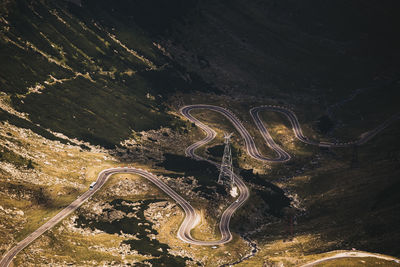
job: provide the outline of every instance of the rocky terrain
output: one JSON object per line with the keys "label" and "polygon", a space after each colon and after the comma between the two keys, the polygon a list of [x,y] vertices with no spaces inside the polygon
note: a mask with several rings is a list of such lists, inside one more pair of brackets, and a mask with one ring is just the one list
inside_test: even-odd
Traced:
{"label": "rocky terrain", "polygon": [[[398,112],[400,39],[394,26],[399,24],[397,12],[399,5],[397,1],[358,1],[336,2],[311,0],[303,3],[287,0],[241,1],[180,0],[122,1],[84,0],[80,1],[28,0],[9,0],[0,2],[0,255],[4,253],[88,189],[102,169],[120,166],[131,166],[145,169],[153,173],[191,203],[201,215],[201,222],[192,233],[197,239],[217,239],[219,216],[234,198],[217,182],[218,170],[212,165],[185,157],[185,148],[204,137],[200,129],[182,117],[178,109],[184,105],[202,103],[222,106],[233,111],[249,131],[263,156],[275,156],[258,132],[249,114],[250,107],[267,104],[287,106],[295,111],[307,138],[324,141],[355,140]],[[233,263],[238,266],[295,266],[324,256],[328,251],[357,249],[399,256],[399,163],[399,121],[395,122],[363,146],[325,149],[304,144],[296,139],[286,118],[272,111],[260,114],[275,142],[293,157],[290,162],[265,164],[248,156],[243,148],[244,142],[230,123],[222,115],[207,111],[195,111],[195,116],[217,131],[217,138],[197,153],[218,162],[223,155],[223,132],[235,132],[232,139],[233,165],[251,191],[250,198],[232,218],[231,228],[234,238],[230,243],[215,248],[185,244],[175,236],[184,215],[182,209],[152,184],[134,175],[116,174],[83,206],[20,253],[14,260],[15,266],[224,266]],[[356,266],[373,266],[374,261],[350,262]]]}

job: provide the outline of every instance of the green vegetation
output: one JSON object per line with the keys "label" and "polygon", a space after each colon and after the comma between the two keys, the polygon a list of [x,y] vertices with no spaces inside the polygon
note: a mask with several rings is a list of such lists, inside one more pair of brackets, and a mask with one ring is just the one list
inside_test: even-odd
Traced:
{"label": "green vegetation", "polygon": [[207,148],[207,151],[211,156],[220,158],[221,159],[224,152],[224,149],[225,145],[223,144],[219,145],[218,145],[211,147]]}
{"label": "green vegetation", "polygon": [[[104,91],[98,89],[96,85],[83,78],[78,78],[70,82],[54,86],[52,90],[48,90],[39,95],[29,96],[22,102],[17,103],[16,106],[24,109],[34,121],[40,121],[42,126],[64,133],[68,136],[72,136],[108,147],[111,147],[131,134],[132,128],[139,131],[153,127],[155,123],[161,125],[165,124],[168,125],[172,124],[172,118],[155,110],[148,112],[150,106],[146,107],[142,105],[137,101],[135,96],[124,90],[126,94],[118,93],[118,90],[112,91],[108,90],[105,84],[103,84]],[[53,110],[50,115],[47,110]],[[137,121],[136,117],[142,118]]]}
{"label": "green vegetation", "polygon": [[1,21],[0,48],[0,79],[2,83],[2,91],[11,96],[12,104],[17,110],[27,113],[32,122],[46,128],[99,145],[111,148],[130,136],[133,130],[139,131],[168,126],[178,129],[183,125],[178,119],[166,112],[165,99],[175,91],[212,90],[197,74],[187,72],[183,67],[164,56],[153,44],[153,40],[128,17],[123,13],[132,7],[132,3],[114,3],[115,12],[109,12],[107,1],[85,1],[86,8],[80,8],[70,3],[64,2],[44,1],[28,3],[20,0],[15,0],[1,5],[0,14],[6,16],[8,22]]}
{"label": "green vegetation", "polygon": [[36,186],[32,185],[21,184],[11,183],[2,183],[1,186],[2,191],[6,191],[9,192],[14,195],[16,199],[23,199],[25,195],[29,195],[32,203],[32,205],[42,205],[50,207],[52,203],[52,202],[46,193],[43,187]]}
{"label": "green vegetation", "polygon": [[55,136],[51,133],[40,126],[38,126],[27,120],[18,117],[5,111],[0,108],[0,121],[8,121],[9,123],[21,128],[29,129],[38,134],[50,140],[56,140],[61,142],[62,143],[66,144],[68,141],[64,139]]}
{"label": "green vegetation", "polygon": [[[157,258],[152,259],[147,261],[153,264],[160,264],[157,266],[185,266],[185,261],[190,259],[171,255],[168,252],[169,246],[161,243],[158,240],[149,238],[148,234],[157,234],[157,231],[153,229],[153,224],[145,219],[144,211],[149,208],[149,204],[161,201],[152,199],[143,200],[136,203],[132,201],[120,199],[116,199],[108,203],[113,207],[109,209],[104,209],[102,214],[94,218],[85,216],[84,214],[79,214],[79,215],[75,222],[78,227],[85,228],[87,227],[93,230],[98,229],[109,234],[128,234],[135,235],[136,239],[126,239],[122,243],[130,245],[131,249],[137,251],[140,255],[150,255]],[[126,215],[134,212],[135,216],[126,216],[112,220],[112,213],[116,211],[123,211]]]}
{"label": "green vegetation", "polygon": [[184,173],[185,176],[194,176],[198,181],[199,185],[215,185],[215,177],[218,177],[219,173],[217,168],[213,165],[207,162],[203,161],[197,161],[191,158],[183,156],[171,154],[164,154],[165,160],[159,165],[167,170]]}
{"label": "green vegetation", "polygon": [[[295,227],[295,238],[301,240],[303,236],[313,237],[315,240],[309,244],[304,241],[293,245],[295,251],[308,255],[325,252],[331,250],[356,248],[362,250],[393,255],[400,255],[397,244],[400,237],[396,228],[400,221],[398,210],[399,206],[399,198],[397,193],[399,189],[399,167],[398,158],[399,144],[396,140],[399,133],[398,125],[393,125],[369,142],[355,151],[351,148],[337,149],[318,153],[320,157],[317,164],[306,165],[303,171],[284,181],[287,189],[291,192],[296,192],[307,213],[298,218],[298,223]],[[283,237],[289,236],[287,223],[280,222],[269,225],[268,229],[255,236],[267,244]],[[276,180],[280,183],[278,178],[268,175],[267,179]],[[357,165],[353,164],[356,152]],[[296,169],[292,169],[288,166],[294,174]],[[272,252],[266,250],[267,254]],[[292,255],[287,257],[296,257]]]}
{"label": "green vegetation", "polygon": [[213,165],[205,161],[197,161],[191,158],[178,155],[170,154],[164,154],[165,160],[159,165],[167,170],[181,173],[185,176],[192,176],[196,179],[199,186],[194,189],[195,192],[200,191],[209,196],[216,192],[221,194],[226,195],[225,187],[217,183],[219,172],[217,168]]}
{"label": "green vegetation", "polygon": [[5,146],[0,145],[0,162],[8,162],[13,164],[17,167],[22,167],[30,169],[34,168],[33,167],[32,159],[31,161],[29,158],[29,160],[11,151]]}
{"label": "green vegetation", "polygon": [[284,214],[284,209],[290,207],[291,198],[285,196],[285,192],[281,188],[270,182],[265,179],[261,178],[258,174],[254,174],[252,170],[243,170],[239,172],[242,178],[243,177],[244,181],[251,184],[256,185],[262,186],[262,190],[258,189],[252,190],[252,193],[256,195],[262,199],[265,203],[267,213],[277,217],[282,217]]}
{"label": "green vegetation", "polygon": [[[212,156],[214,161],[216,162],[220,162],[222,161],[222,157],[224,152],[225,144],[219,144],[221,145],[217,145],[210,147],[209,146],[206,150],[206,153],[210,156]],[[242,152],[241,151],[241,150],[236,148],[236,146],[232,145],[231,144],[232,161],[234,167],[239,167],[239,159]]]}
{"label": "green vegetation", "polygon": [[[79,185],[87,185],[105,165],[101,165],[109,155],[99,153],[87,155],[77,147],[75,153],[57,143],[48,148],[48,140],[70,142],[52,134],[48,129],[107,148],[118,146],[123,139],[132,138],[138,141],[147,169],[153,162],[147,154],[157,141],[140,142],[140,132],[165,126],[182,135],[194,129],[174,115],[172,108],[191,103],[217,104],[232,109],[250,130],[261,153],[266,156],[276,156],[264,143],[248,114],[249,107],[261,104],[293,105],[306,136],[317,139],[354,140],[398,111],[399,80],[397,64],[399,41],[395,26],[398,16],[388,3],[327,3],[315,0],[305,3],[284,0],[280,1],[142,0],[123,1],[85,0],[82,8],[67,1],[42,0],[38,1],[10,0],[0,2],[0,82],[1,86],[0,121],[30,130],[46,138],[33,143],[17,144],[24,138],[15,130],[10,138],[3,132],[5,142],[0,145],[0,161],[15,164],[17,175],[5,169],[0,170],[0,191],[6,193],[2,203],[10,219],[19,208],[25,214],[10,220],[2,219],[1,226],[8,231],[3,240],[20,240],[77,196]],[[399,124],[393,125],[362,147],[324,150],[294,141],[287,119],[280,114],[267,112],[262,114],[274,140],[294,157],[289,163],[263,164],[245,155],[239,135],[234,136],[232,148],[235,166],[255,169],[239,171],[251,189],[251,197],[232,219],[232,226],[240,233],[260,229],[252,238],[258,241],[261,251],[247,262],[256,266],[269,257],[286,257],[296,259],[335,249],[359,249],[399,255],[399,189]],[[106,218],[114,210],[138,215],[109,221],[100,216],[90,217],[80,213],[76,222],[78,226],[101,230],[122,239],[120,232],[135,235],[139,238],[122,240],[141,255],[157,257],[146,261],[158,266],[184,266],[186,258],[169,255],[168,248],[190,250],[178,240],[168,241],[182,218],[179,214],[158,241],[147,236],[157,233],[142,213],[154,199],[141,201],[137,211],[132,208],[133,201],[117,199],[109,203],[114,208],[105,211]],[[217,213],[212,196],[226,193],[224,188],[216,183],[219,172],[214,165],[173,154],[167,154],[156,172],[172,171],[171,177],[184,176],[183,182],[193,183],[187,176],[193,176],[199,185],[193,190],[202,194],[201,211]],[[121,258],[89,249],[97,240],[71,234],[61,241],[51,231],[42,237],[50,239],[51,250],[72,258],[77,248],[78,261],[91,259],[113,261]],[[220,115],[206,111],[196,111],[195,115],[216,129],[220,138],[223,131],[235,131],[230,123]],[[293,241],[288,242],[288,224],[284,213],[292,202],[301,207]],[[219,161],[224,147],[217,138],[206,149],[200,149],[199,153]],[[210,248],[190,248],[193,255],[231,257],[221,251],[212,254]],[[5,145],[10,142],[28,151],[34,161],[19,155],[17,148]],[[51,183],[53,178],[74,183],[75,189]],[[204,219],[211,225],[217,217],[205,213]],[[192,131],[183,143],[200,135],[200,131]],[[87,174],[83,169],[97,165]],[[162,150],[171,151],[167,144],[163,144]],[[229,94],[220,96],[218,88]],[[79,238],[83,245],[74,245]],[[178,144],[173,153],[182,148]],[[28,119],[18,113],[27,113]],[[340,264],[353,264],[343,260]],[[28,183],[23,178],[32,178]]]}
{"label": "green vegetation", "polygon": [[110,209],[106,209],[102,212],[106,214],[111,214],[113,210],[121,211],[127,214],[133,211],[138,217],[124,217],[120,219],[112,220],[108,219],[108,215],[103,218],[100,216],[97,218],[86,218],[84,214],[80,214],[75,222],[78,227],[84,228],[88,227],[93,230],[98,229],[110,234],[118,234],[122,233],[131,234],[137,234],[141,237],[147,237],[147,234],[157,234],[157,232],[152,229],[152,225],[146,223],[147,221],[144,216],[144,211],[148,208],[148,204],[158,202],[163,200],[147,200],[139,201],[138,205],[134,206],[128,204],[137,204],[131,201],[120,199],[116,199],[108,203],[113,207]]}
{"label": "green vegetation", "polygon": [[[78,193],[76,189],[65,187],[67,194],[60,196],[54,196],[54,188],[40,186],[26,182],[22,183],[11,181],[9,182],[4,182],[0,183],[0,190],[13,197],[5,197],[2,201],[2,206],[13,208],[15,207],[24,211],[29,220],[23,224],[23,227],[18,231],[13,234],[15,239],[19,241],[26,237],[29,234],[43,224],[43,218],[49,219],[75,199]],[[14,223],[19,224],[18,219]]]}

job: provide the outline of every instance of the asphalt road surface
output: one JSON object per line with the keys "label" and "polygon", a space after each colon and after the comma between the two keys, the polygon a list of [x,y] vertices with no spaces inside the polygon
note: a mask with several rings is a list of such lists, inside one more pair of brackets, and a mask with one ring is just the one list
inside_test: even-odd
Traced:
{"label": "asphalt road surface", "polygon": [[377,254],[359,251],[343,251],[331,256],[330,256],[317,260],[314,261],[301,266],[302,267],[311,267],[324,262],[331,261],[336,259],[349,258],[358,258],[369,257],[381,259],[389,261],[393,261],[394,263],[398,263],[400,267],[400,260],[394,257]]}
{"label": "asphalt road surface", "polygon": [[[269,134],[259,116],[259,112],[264,110],[277,112],[285,115],[289,120],[292,126],[293,131],[297,139],[303,142],[311,145],[315,145],[329,147],[345,147],[357,145],[361,145],[365,143],[371,139],[377,134],[388,126],[392,123],[400,118],[400,113],[395,114],[378,126],[362,135],[360,139],[348,142],[336,142],[338,143],[313,141],[304,136],[299,122],[295,113],[289,109],[282,106],[266,105],[264,106],[256,107],[251,109],[250,113],[256,125],[263,136],[265,141],[270,147],[276,151],[276,145]],[[289,158],[290,160],[290,155],[287,155]]]}
{"label": "asphalt road surface", "polygon": [[189,232],[199,223],[200,219],[199,215],[191,205],[177,193],[153,174],[144,170],[130,167],[121,167],[119,168],[112,168],[104,170],[99,174],[96,183],[93,188],[87,191],[80,196],[73,202],[44,224],[24,239],[15,245],[12,249],[7,252],[0,262],[0,267],[7,267],[16,255],[41,235],[53,227],[77,209],[103,186],[111,175],[118,173],[128,173],[140,175],[153,183],[180,205],[184,211],[186,216],[178,231],[178,238],[185,242],[198,245],[210,245],[210,246],[223,244],[231,240],[232,236],[229,230],[229,221],[232,214],[239,206],[237,202],[235,202],[224,212],[225,216],[222,216],[220,225],[221,235],[222,236],[220,240],[212,241],[203,241],[194,239]]}
{"label": "asphalt road surface", "polygon": [[[194,208],[184,199],[156,176],[144,170],[130,167],[128,168],[113,168],[104,170],[99,174],[94,188],[87,191],[80,196],[73,202],[44,224],[17,244],[10,250],[6,253],[0,262],[0,267],[7,267],[15,256],[42,234],[53,227],[73,212],[101,188],[106,182],[110,176],[116,173],[130,173],[139,175],[149,180],[157,186],[180,205],[184,211],[186,216],[179,229],[177,235],[182,241],[197,245],[207,245],[211,246],[224,244],[232,240],[232,235],[229,228],[230,219],[234,213],[249,197],[249,190],[239,176],[233,173],[234,182],[240,193],[239,198],[227,208],[222,215],[219,226],[221,236],[220,240],[203,241],[194,239],[189,232],[199,223],[200,217]],[[219,168],[219,163],[203,158],[195,154],[195,150],[213,140],[216,136],[216,132],[190,114],[190,111],[194,109],[205,109],[218,112],[225,116],[233,125],[245,141],[246,152],[252,157],[258,160],[268,162],[284,162],[290,160],[291,156],[275,143],[265,127],[259,116],[259,112],[263,110],[273,111],[282,113],[290,120],[295,136],[301,141],[313,145],[342,147],[346,146],[362,144],[369,140],[395,120],[399,119],[400,114],[395,115],[373,130],[369,132],[357,141],[345,143],[322,143],[310,140],[303,135],[300,125],[296,116],[292,111],[286,108],[278,106],[263,106],[250,109],[251,116],[268,146],[276,152],[277,158],[267,158],[260,154],[254,142],[253,138],[248,132],[240,121],[233,113],[226,109],[221,107],[209,105],[192,105],[181,108],[180,113],[203,130],[206,134],[205,138],[193,144],[186,149],[186,155],[198,160],[205,160],[215,165]]]}

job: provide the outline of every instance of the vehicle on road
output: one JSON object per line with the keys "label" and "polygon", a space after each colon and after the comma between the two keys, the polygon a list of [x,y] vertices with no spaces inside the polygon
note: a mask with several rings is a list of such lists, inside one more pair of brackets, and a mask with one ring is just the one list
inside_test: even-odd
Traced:
{"label": "vehicle on road", "polygon": [[[53,227],[73,212],[86,201],[95,193],[94,186],[98,190],[103,186],[111,175],[115,173],[127,172],[139,175],[150,181],[163,191],[179,204],[184,211],[186,216],[179,228],[177,235],[179,239],[190,244],[211,246],[215,247],[232,241],[232,235],[229,228],[230,220],[235,211],[248,199],[250,192],[243,180],[236,174],[232,173],[235,184],[239,190],[240,194],[240,202],[238,197],[235,201],[238,205],[230,205],[223,213],[220,219],[219,229],[221,234],[220,240],[205,241],[196,239],[191,236],[191,231],[201,220],[200,216],[193,207],[183,198],[155,175],[144,170],[132,167],[123,167],[119,168],[111,168],[100,172],[96,182],[90,183],[90,189],[77,198],[77,199],[40,227],[29,235],[6,253],[0,261],[0,267],[8,267],[12,260],[17,254],[45,232]],[[242,137],[243,137],[248,155],[253,158],[265,162],[285,162],[291,159],[290,155],[278,146],[271,137],[260,118],[258,114],[261,109],[266,110],[270,110],[282,113],[289,119],[296,137],[301,141],[307,144],[314,145],[318,145],[322,142],[308,140],[303,134],[300,125],[295,114],[288,109],[280,107],[270,106],[255,107],[250,110],[250,113],[266,143],[279,155],[275,158],[269,158],[265,157],[257,150],[254,139],[234,114],[225,108],[209,105],[190,105],[180,109],[181,114],[202,129],[208,135],[203,139],[193,144],[186,149],[185,154],[197,160],[204,160],[218,167],[220,164],[195,154],[196,149],[210,142],[216,137],[217,133],[212,129],[191,115],[190,111],[194,109],[206,109],[218,112],[225,116],[233,125]],[[345,143],[325,143],[335,147],[345,147],[363,144],[369,140],[393,122],[400,119],[400,113],[397,113],[373,130],[367,135],[356,141]]]}
{"label": "vehicle on road", "polygon": [[92,182],[89,187],[91,191],[92,189],[93,191],[95,184],[96,186],[96,182]]}

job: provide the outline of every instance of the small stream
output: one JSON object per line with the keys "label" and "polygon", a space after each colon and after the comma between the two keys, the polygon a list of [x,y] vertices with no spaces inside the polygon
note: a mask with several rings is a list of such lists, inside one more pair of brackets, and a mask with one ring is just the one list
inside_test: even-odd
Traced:
{"label": "small stream", "polygon": [[256,243],[249,238],[248,235],[244,234],[243,236],[242,234],[242,238],[248,242],[248,243],[251,248],[251,249],[250,253],[244,256],[240,259],[232,263],[229,263],[225,264],[219,266],[221,267],[227,267],[231,266],[236,265],[254,256],[259,250]]}

